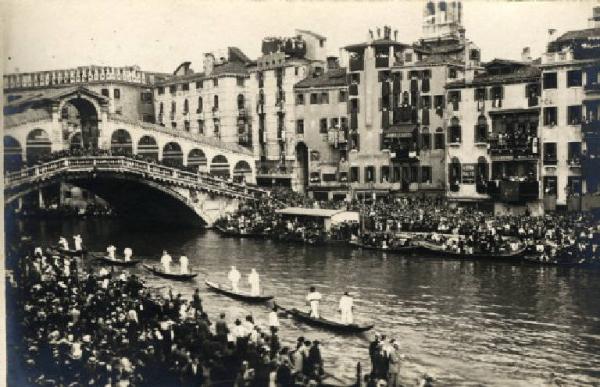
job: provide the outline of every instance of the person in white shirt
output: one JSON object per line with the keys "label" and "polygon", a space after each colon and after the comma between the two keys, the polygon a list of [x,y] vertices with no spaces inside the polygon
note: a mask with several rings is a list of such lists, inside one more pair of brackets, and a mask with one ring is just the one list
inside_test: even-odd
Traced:
{"label": "person in white shirt", "polygon": [[131,260],[131,257],[133,253],[132,249],[128,247],[126,247],[123,252],[124,254],[124,261],[126,261],[126,262]]}
{"label": "person in white shirt", "polygon": [[114,259],[115,259],[115,255],[116,247],[112,245],[109,245],[106,250],[108,254],[109,258]]}
{"label": "person in white shirt", "polygon": [[61,236],[59,239],[59,246],[64,250],[69,250],[68,242],[67,242],[66,238],[65,238]]}
{"label": "person in white shirt", "polygon": [[268,316],[268,324],[271,331],[273,331],[279,328],[279,323],[277,311],[277,307],[275,304],[272,309]]}
{"label": "person in white shirt", "polygon": [[353,298],[346,291],[340,299],[339,305],[339,309],[341,313],[341,324],[353,324],[353,317],[352,313],[353,305]]}
{"label": "person in white shirt", "polygon": [[235,266],[231,266],[231,269],[228,275],[228,278],[231,283],[232,290],[235,292],[239,292],[238,285],[241,277],[240,273],[236,268]]}
{"label": "person in white shirt", "polygon": [[82,239],[80,235],[76,235],[74,236],[73,236],[75,248],[76,251],[82,251]]}
{"label": "person in white shirt", "polygon": [[171,257],[166,250],[164,251],[160,261],[163,267],[163,271],[166,273],[170,273],[170,264],[172,263],[172,259]]}
{"label": "person in white shirt", "polygon": [[319,318],[319,311],[318,313],[319,302],[322,298],[322,295],[318,292],[317,292],[315,287],[313,286],[314,287],[310,287],[310,291],[308,295],[306,296],[306,300],[310,305],[311,308],[310,317]]}
{"label": "person in white shirt", "polygon": [[252,267],[251,272],[248,276],[248,283],[250,284],[251,288],[251,292],[250,292],[252,296],[258,296],[260,293],[260,280],[259,275],[256,270]]}
{"label": "person in white shirt", "polygon": [[180,274],[188,274],[189,272],[188,266],[189,262],[187,256],[180,256],[179,262],[180,264]]}

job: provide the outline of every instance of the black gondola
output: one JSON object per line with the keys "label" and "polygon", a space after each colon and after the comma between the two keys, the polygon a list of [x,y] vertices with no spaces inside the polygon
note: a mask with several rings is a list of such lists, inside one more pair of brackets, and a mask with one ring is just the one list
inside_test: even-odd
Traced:
{"label": "black gondola", "polygon": [[192,279],[198,275],[198,273],[181,274],[173,273],[166,273],[161,270],[158,269],[154,266],[146,264],[142,265],[149,271],[158,276],[169,279],[173,280],[182,281],[186,281]]}
{"label": "black gondola", "polygon": [[248,292],[234,292],[226,288],[219,284],[206,280],[205,282],[208,287],[212,290],[216,292],[238,300],[242,300],[242,301],[259,303],[268,301],[274,298],[274,296],[266,295],[253,296]]}
{"label": "black gondola", "polygon": [[246,238],[263,238],[267,237],[267,235],[263,233],[259,233],[253,232],[245,233],[241,232],[237,229],[228,229],[222,226],[215,226],[215,229],[217,229],[221,235],[229,237]]}
{"label": "black gondola", "polygon": [[378,251],[394,253],[407,253],[416,251],[418,249],[417,246],[412,245],[395,247],[391,247],[385,248],[367,245],[362,243],[359,241],[349,241],[348,243],[352,246],[359,248],[370,250],[374,250]]}
{"label": "black gondola", "polygon": [[463,252],[457,252],[445,249],[439,244],[427,241],[416,241],[415,244],[420,248],[425,251],[439,256],[455,258],[464,259],[480,258],[502,260],[520,260],[523,256],[527,248],[523,247],[515,251],[491,252],[475,252],[471,254]]}
{"label": "black gondola", "polygon": [[120,259],[114,259],[107,256],[97,256],[96,259],[98,261],[107,264],[117,266],[131,267],[136,265],[140,262],[142,261],[139,260],[135,260],[135,259],[127,261]]}
{"label": "black gondola", "polygon": [[286,312],[299,321],[312,326],[326,328],[335,332],[348,334],[365,332],[372,329],[375,326],[371,325],[345,324],[322,317],[316,318],[310,316],[310,313],[301,311],[295,308],[286,308],[279,305],[275,305],[280,309]]}
{"label": "black gondola", "polygon": [[73,249],[66,250],[58,246],[52,246],[51,249],[52,250],[64,255],[75,256],[80,256],[85,255],[89,252],[88,251],[87,249],[77,250],[71,250]]}

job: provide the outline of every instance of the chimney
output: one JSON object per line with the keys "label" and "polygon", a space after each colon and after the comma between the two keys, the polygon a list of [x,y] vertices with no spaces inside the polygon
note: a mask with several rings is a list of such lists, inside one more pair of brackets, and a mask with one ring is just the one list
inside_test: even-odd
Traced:
{"label": "chimney", "polygon": [[530,49],[530,47],[524,47],[522,50],[521,57],[521,61],[523,62],[530,63],[532,60]]}
{"label": "chimney", "polygon": [[215,62],[215,58],[213,54],[211,53],[206,53],[204,57],[204,70],[205,76],[209,76],[212,74],[214,67]]}
{"label": "chimney", "polygon": [[394,30],[394,40],[397,41],[398,39],[398,30]]}
{"label": "chimney", "polygon": [[339,62],[337,57],[333,56],[328,56],[327,59],[327,70],[334,70],[339,68]]}

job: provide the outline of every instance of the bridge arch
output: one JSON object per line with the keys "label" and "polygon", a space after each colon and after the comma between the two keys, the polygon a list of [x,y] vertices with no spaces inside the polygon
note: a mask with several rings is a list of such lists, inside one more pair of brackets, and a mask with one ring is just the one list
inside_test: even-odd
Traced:
{"label": "bridge arch", "polygon": [[239,160],[235,165],[233,171],[233,179],[238,182],[245,181],[250,178],[252,174],[252,170],[249,164],[244,160]]}
{"label": "bridge arch", "polygon": [[181,167],[183,166],[183,153],[180,145],[176,142],[169,142],[164,145],[163,150],[162,162],[166,165],[170,166]]}
{"label": "bridge arch", "polygon": [[128,156],[133,154],[133,145],[131,136],[127,130],[123,129],[117,129],[112,133],[111,138],[111,152],[114,154],[124,155],[128,155]]}
{"label": "bridge arch", "polygon": [[187,158],[187,166],[191,168],[196,170],[200,169],[202,171],[206,171],[207,163],[207,158],[205,154],[201,149],[197,148],[193,148],[193,149],[189,151]]}
{"label": "bridge arch", "polygon": [[[76,129],[81,131],[82,143],[84,148],[97,149],[100,132],[98,123],[99,123],[98,113],[100,110],[95,100],[84,94],[79,93],[71,98],[67,98],[62,101],[59,106],[59,110],[62,114],[61,119],[70,123],[74,121]],[[76,114],[72,113],[76,110]]]}
{"label": "bridge arch", "polygon": [[18,140],[11,136],[5,135],[3,139],[4,165],[5,171],[12,171],[20,169],[22,166],[23,160],[22,156],[23,152],[22,148]]}
{"label": "bridge arch", "polygon": [[26,145],[26,158],[28,162],[35,162],[51,154],[51,148],[52,144],[50,138],[48,134],[44,129],[37,128],[30,131],[27,136]]}
{"label": "bridge arch", "polygon": [[154,137],[147,135],[143,135],[140,139],[137,146],[138,152],[137,150],[138,155],[144,158],[144,159],[158,161],[159,157],[159,149],[156,141]]}
{"label": "bridge arch", "polygon": [[211,161],[210,168],[210,174],[216,176],[228,179],[230,176],[230,167],[227,159],[224,155],[220,155],[220,154],[213,157]]}

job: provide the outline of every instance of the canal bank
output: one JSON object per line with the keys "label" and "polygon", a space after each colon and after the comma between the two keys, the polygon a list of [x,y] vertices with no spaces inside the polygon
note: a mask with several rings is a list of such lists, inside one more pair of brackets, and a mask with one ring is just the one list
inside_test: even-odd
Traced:
{"label": "canal bank", "polygon": [[[19,223],[20,231],[51,245],[61,236],[81,234],[87,247],[94,251],[104,250],[109,243],[121,249],[127,246],[133,248],[135,255],[158,261],[161,250],[166,249],[175,257],[186,253],[192,266],[200,271],[197,281],[191,284],[171,284],[145,273],[139,268],[134,271],[148,279],[150,286],[172,285],[175,291],[189,297],[196,287],[200,288],[206,310],[212,316],[223,308],[230,315],[252,314],[259,320],[266,321],[268,310],[262,306],[248,306],[210,292],[202,285],[206,277],[224,283],[230,265],[234,264],[246,275],[252,267],[257,269],[266,292],[274,294],[287,305],[302,307],[308,286],[315,285],[324,295],[322,314],[334,315],[343,288],[356,293],[357,320],[375,323],[377,331],[400,341],[402,351],[410,357],[411,362],[434,375],[441,385],[471,385],[475,383],[490,385],[489,378],[497,385],[549,384],[555,379],[569,385],[590,385],[600,377],[595,371],[600,368],[600,307],[596,296],[600,290],[600,273],[594,271],[564,270],[486,262],[445,260],[425,257],[406,257],[340,247],[316,247],[259,240],[226,239],[211,231],[132,230],[114,219],[58,221]],[[345,337],[314,329],[287,319],[282,321],[282,338],[294,338],[300,335],[321,341],[328,374],[348,380],[354,377],[357,361],[369,368],[368,347],[370,336]]]}

